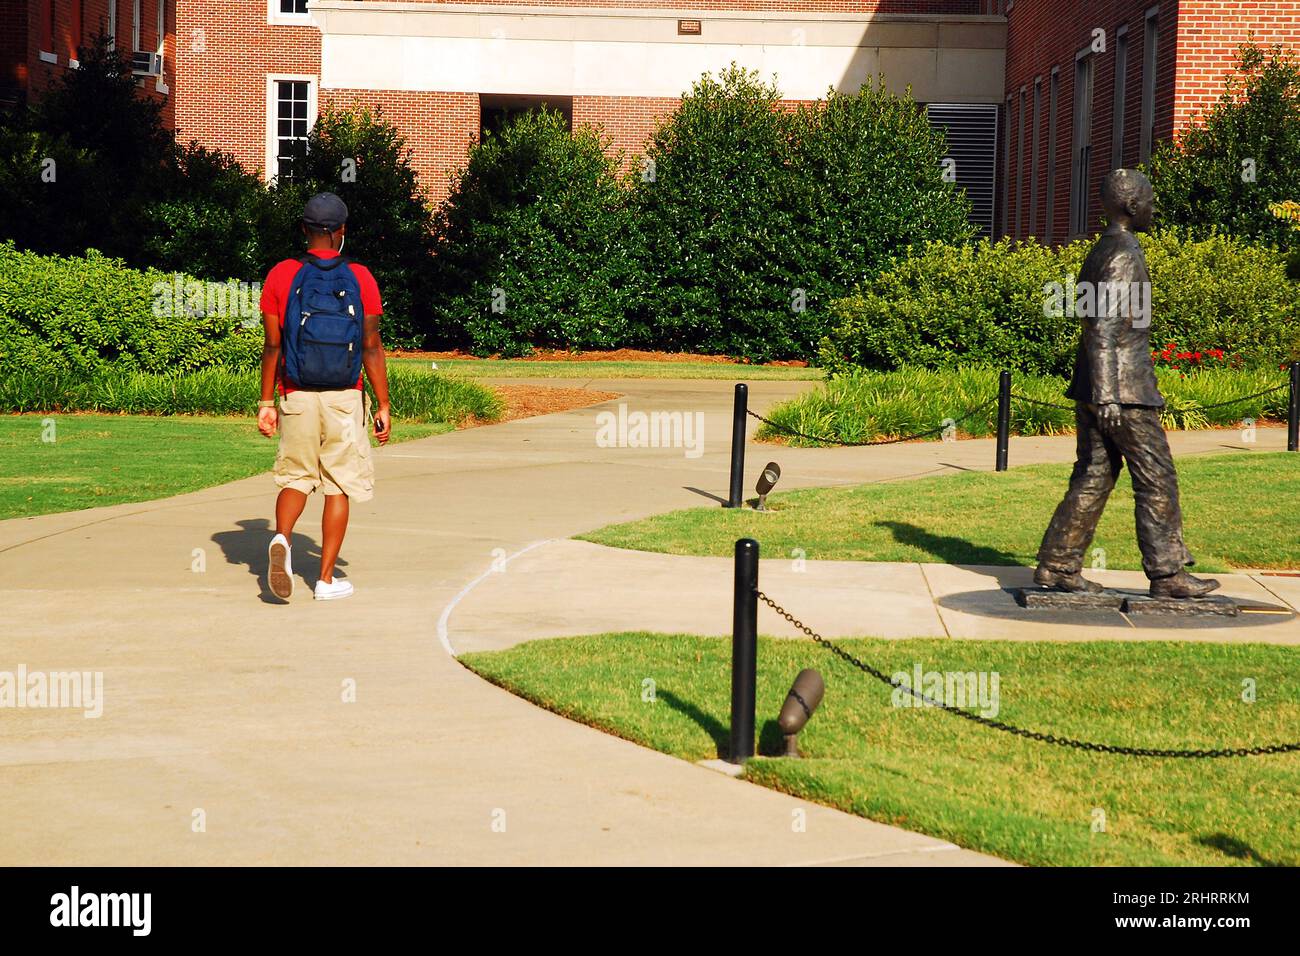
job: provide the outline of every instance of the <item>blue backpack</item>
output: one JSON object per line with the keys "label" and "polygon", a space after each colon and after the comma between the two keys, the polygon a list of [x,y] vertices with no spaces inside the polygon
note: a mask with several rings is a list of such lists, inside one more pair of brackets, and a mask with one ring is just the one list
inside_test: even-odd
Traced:
{"label": "blue backpack", "polygon": [[325,259],[309,254],[300,260],[303,264],[294,277],[287,300],[283,331],[284,373],[299,388],[321,390],[347,389],[355,386],[361,373],[363,321],[360,286],[347,260],[341,256]]}

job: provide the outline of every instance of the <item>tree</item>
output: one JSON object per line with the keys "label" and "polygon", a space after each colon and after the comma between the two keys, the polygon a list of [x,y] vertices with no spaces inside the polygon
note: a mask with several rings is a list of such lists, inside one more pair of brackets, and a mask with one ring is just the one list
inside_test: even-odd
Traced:
{"label": "tree", "polygon": [[437,216],[439,315],[445,334],[481,354],[519,355],[538,345],[571,348],[612,348],[649,343],[649,330],[636,319],[644,314],[645,285],[637,235],[621,173],[623,154],[610,151],[610,140],[594,127],[583,126],[571,133],[562,114],[544,109],[515,116],[497,132],[488,132],[471,149],[466,166],[455,175],[452,192]]}
{"label": "tree", "polygon": [[390,346],[421,347],[432,326],[432,211],[412,164],[411,152],[400,132],[376,109],[354,103],[346,107],[327,106],[306,139],[287,159],[288,176],[281,176],[271,189],[277,205],[281,247],[286,253],[300,249],[303,241],[297,229],[304,203],[313,194],[327,190],[338,194],[350,208],[345,253],[354,255],[374,273],[385,299],[385,343]]}
{"label": "tree", "polygon": [[1224,91],[1201,122],[1186,129],[1175,143],[1162,143],[1149,163],[1159,224],[1182,226],[1202,235],[1217,229],[1239,236],[1287,246],[1297,241],[1289,223],[1270,212],[1270,205],[1299,198],[1295,171],[1300,168],[1300,64],[1293,53],[1276,46],[1267,51],[1246,43],[1238,50],[1236,72],[1227,78]]}
{"label": "tree", "polygon": [[912,244],[930,240],[959,241],[971,236],[966,197],[943,179],[940,163],[946,147],[910,97],[893,96],[881,86],[866,86],[857,94],[830,93],[825,101],[791,110],[783,105],[777,87],[734,65],[715,78],[707,74],[694,84],[676,112],[656,131],[646,156],[647,177],[637,188],[637,205],[646,235],[655,317],[667,344],[764,360],[810,356],[829,327],[831,302],[865,281]]}

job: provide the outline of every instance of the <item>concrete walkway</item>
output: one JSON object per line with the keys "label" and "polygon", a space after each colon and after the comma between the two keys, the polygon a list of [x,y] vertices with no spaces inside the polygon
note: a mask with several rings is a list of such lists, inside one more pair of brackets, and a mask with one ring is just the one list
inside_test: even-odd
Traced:
{"label": "concrete walkway", "polygon": [[[439,645],[436,626],[449,604],[496,561],[538,541],[562,538],[609,523],[694,504],[725,491],[731,387],[727,382],[590,381],[590,387],[622,392],[630,409],[703,413],[704,454],[690,459],[679,449],[598,448],[595,408],[461,432],[380,450],[378,498],[355,509],[341,569],[359,589],[349,601],[316,605],[308,593],[319,536],[319,501],[309,506],[294,544],[301,589],[289,605],[271,603],[261,589],[274,489],[267,475],[167,500],[0,523],[0,575],[5,625],[0,671],[99,671],[104,679],[103,715],[95,720],[69,709],[0,709],[0,864],[608,864],[964,863],[997,862],[918,835],[809,805],[806,832],[792,833],[792,813],[802,802],[626,743],[552,715],[485,683],[456,663]],[[781,450],[785,487],[904,478],[992,464],[989,441],[852,449]],[[1012,443],[1013,463],[1068,459],[1072,440],[1026,439]],[[813,383],[754,383],[750,402],[759,411]],[[1180,453],[1236,445],[1234,433],[1175,436]],[[1251,449],[1277,447],[1279,437],[1263,430]],[[749,484],[766,453],[754,450]],[[463,627],[464,607],[449,618]]]}
{"label": "concrete walkway", "polygon": [[[760,588],[794,615],[826,637],[934,637],[1042,640],[1197,640],[1238,643],[1257,642],[1300,645],[1300,578],[1218,573],[1222,594],[1276,611],[1256,610],[1234,618],[1121,615],[1118,611],[1081,615],[1019,608],[1010,590],[1032,585],[1032,568],[909,563],[793,560],[780,556],[760,563]],[[730,558],[694,557],[621,550],[576,540],[554,540],[532,547],[498,571],[484,576],[461,597],[442,630],[449,645],[459,652],[501,649],[529,639],[629,631],[730,635],[734,565]],[[1145,593],[1148,581],[1140,571],[1087,571],[1088,576],[1110,587]],[[759,633],[786,638],[804,635],[765,605],[759,604]]]}

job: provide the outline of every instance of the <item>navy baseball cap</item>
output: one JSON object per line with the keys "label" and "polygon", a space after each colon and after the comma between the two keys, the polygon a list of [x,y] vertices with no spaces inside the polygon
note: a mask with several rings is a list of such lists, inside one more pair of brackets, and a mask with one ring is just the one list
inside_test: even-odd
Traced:
{"label": "navy baseball cap", "polygon": [[347,206],[336,194],[325,192],[311,197],[304,206],[303,222],[309,226],[335,231],[347,222],[348,214]]}

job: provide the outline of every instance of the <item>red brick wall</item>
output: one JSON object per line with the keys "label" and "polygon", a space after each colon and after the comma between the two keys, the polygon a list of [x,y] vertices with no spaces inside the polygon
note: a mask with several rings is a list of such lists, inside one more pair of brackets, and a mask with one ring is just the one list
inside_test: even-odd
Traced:
{"label": "red brick wall", "polygon": [[1186,126],[1196,113],[1215,100],[1223,90],[1224,79],[1232,70],[1237,49],[1252,34],[1256,45],[1281,44],[1292,49],[1300,48],[1300,0],[1225,3],[1214,0],[1181,0],[1173,120],[1176,130]]}
{"label": "red brick wall", "polygon": [[[1037,238],[1055,243],[1067,240],[1069,231],[1075,84],[1075,54],[1091,43],[1095,27],[1106,31],[1106,51],[1095,54],[1091,139],[1092,149],[1088,180],[1089,222],[1094,229],[1099,223],[1101,211],[1097,191],[1101,179],[1109,171],[1112,146],[1117,27],[1126,23],[1128,30],[1123,164],[1136,166],[1139,154],[1145,22],[1145,11],[1156,4],[1151,0],[1077,0],[1068,4],[1049,0],[1018,0],[1008,14],[1006,92],[1013,97],[1011,113],[1002,119],[1003,136],[1011,136],[1011,163],[998,187],[999,231],[1021,238],[1028,237],[1031,220],[1033,91],[1035,78],[1042,77],[1042,99],[1038,164]],[[1168,139],[1174,127],[1174,84],[1177,49],[1178,0],[1161,0],[1157,48],[1155,137]],[[1050,75],[1053,67],[1059,67],[1052,233],[1046,233],[1048,198],[1046,184],[1048,166]],[[1026,91],[1026,125],[1023,176],[1017,165],[1020,130],[1019,96],[1022,85]],[[1005,140],[998,150],[1004,156]]]}
{"label": "red brick wall", "polygon": [[[972,15],[989,12],[999,0],[492,0],[493,3],[535,7],[611,7],[637,9],[655,9],[814,12],[837,12],[929,15],[942,14]],[[417,3],[465,2],[463,0],[411,0]]]}
{"label": "red brick wall", "polygon": [[268,25],[265,0],[175,0],[178,37],[175,80],[172,87],[177,135],[183,143],[191,140],[232,153],[249,170],[263,170],[266,164],[266,118],[267,73],[320,75],[320,31],[312,25]]}
{"label": "red brick wall", "polygon": [[480,110],[478,94],[443,92],[381,92],[365,90],[326,90],[321,93],[320,108],[323,112],[328,103],[340,107],[357,105],[380,109],[384,117],[401,131],[412,151],[412,162],[431,200],[438,202],[447,196],[452,172],[464,164],[470,145],[480,129]]}
{"label": "red brick wall", "polygon": [[28,71],[27,55],[28,35],[28,6],[31,0],[0,0],[0,95],[23,95],[26,91]]}

